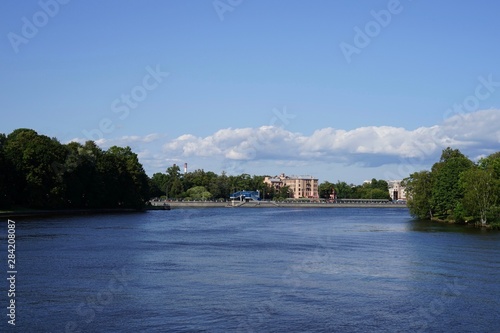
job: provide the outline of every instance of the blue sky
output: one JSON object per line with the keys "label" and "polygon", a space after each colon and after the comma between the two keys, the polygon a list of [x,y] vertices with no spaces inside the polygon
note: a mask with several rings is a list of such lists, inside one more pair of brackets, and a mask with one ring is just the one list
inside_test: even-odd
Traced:
{"label": "blue sky", "polygon": [[359,183],[366,179],[401,179],[411,172],[429,168],[447,145],[458,148],[474,159],[500,149],[500,82],[499,3],[495,1],[354,1],[214,0],[200,1],[112,1],[42,0],[38,1],[4,1],[0,3],[0,88],[2,92],[0,132],[8,133],[17,128],[26,127],[63,141],[94,139],[104,148],[114,144],[131,146],[138,155],[148,174],[164,170],[173,163],[189,163],[190,170],[200,168],[217,172],[261,174],[311,174],[323,180]]}

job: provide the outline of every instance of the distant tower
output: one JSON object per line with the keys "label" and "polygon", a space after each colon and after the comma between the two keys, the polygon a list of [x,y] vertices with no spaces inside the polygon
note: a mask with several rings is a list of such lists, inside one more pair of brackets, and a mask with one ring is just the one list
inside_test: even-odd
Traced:
{"label": "distant tower", "polygon": [[184,174],[188,173],[187,172],[187,163],[184,163]]}

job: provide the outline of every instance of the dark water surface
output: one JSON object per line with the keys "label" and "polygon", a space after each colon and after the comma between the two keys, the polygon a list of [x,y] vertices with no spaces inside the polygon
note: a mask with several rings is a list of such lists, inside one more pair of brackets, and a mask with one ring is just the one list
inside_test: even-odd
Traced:
{"label": "dark water surface", "polygon": [[[16,331],[23,332],[427,332],[499,332],[500,301],[500,233],[413,221],[405,209],[243,209],[215,208],[148,212],[135,214],[27,219],[16,221],[17,280],[16,291]],[[7,323],[7,283],[4,281],[1,300],[4,311],[1,328],[12,329]],[[2,266],[6,267],[6,227],[2,226]]]}

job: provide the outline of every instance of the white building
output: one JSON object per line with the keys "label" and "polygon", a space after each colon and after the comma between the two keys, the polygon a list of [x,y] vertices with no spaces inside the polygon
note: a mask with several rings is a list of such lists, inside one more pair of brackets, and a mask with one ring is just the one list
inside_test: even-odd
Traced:
{"label": "white building", "polygon": [[407,200],[406,196],[406,192],[405,188],[401,185],[402,180],[390,180],[392,181],[388,181],[389,189],[389,194],[391,198],[393,201],[400,200]]}

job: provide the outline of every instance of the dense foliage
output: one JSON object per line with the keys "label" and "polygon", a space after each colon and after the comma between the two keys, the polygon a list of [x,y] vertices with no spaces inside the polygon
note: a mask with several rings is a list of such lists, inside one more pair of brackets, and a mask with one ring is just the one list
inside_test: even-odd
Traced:
{"label": "dense foliage", "polygon": [[62,144],[55,139],[42,135],[30,129],[17,129],[7,136],[0,134],[0,208],[14,208],[18,207],[51,209],[110,208],[142,208],[149,196],[148,178],[139,162],[136,154],[129,148],[112,147],[105,151],[101,149],[92,141],[87,141],[84,145],[74,142]]}
{"label": "dense foliage", "polygon": [[496,153],[482,159],[478,163],[474,163],[459,151],[448,148],[443,151],[439,162],[435,163],[430,171],[415,172],[404,180],[406,187],[409,208],[412,215],[421,218],[427,218],[460,222],[477,222],[481,224],[486,224],[490,222],[498,222],[500,218],[500,153]]}
{"label": "dense foliage", "polygon": [[319,192],[320,198],[329,199],[333,189],[335,191],[337,199],[390,199],[388,185],[387,181],[383,180],[372,179],[371,181],[367,181],[361,185],[348,184],[343,181],[339,181],[335,184],[326,181],[319,185]]}
{"label": "dense foliage", "polygon": [[229,176],[224,172],[220,175],[213,172],[200,169],[194,171],[181,174],[179,166],[175,165],[167,168],[166,173],[155,173],[151,178],[152,197],[158,197],[165,196],[170,199],[185,200],[227,200],[232,193],[243,190],[260,191],[262,199],[275,199],[281,196],[288,197],[288,193],[281,193],[286,190],[276,191],[268,185],[264,183],[264,176],[252,176],[248,174],[244,174],[233,176]]}

